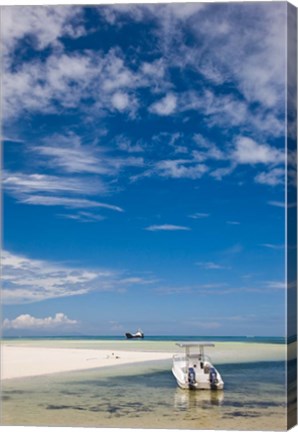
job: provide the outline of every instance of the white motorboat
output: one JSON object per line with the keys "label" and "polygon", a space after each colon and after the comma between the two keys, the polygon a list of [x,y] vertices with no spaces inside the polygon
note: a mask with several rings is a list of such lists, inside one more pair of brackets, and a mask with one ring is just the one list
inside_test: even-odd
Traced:
{"label": "white motorboat", "polygon": [[172,372],[175,377],[180,388],[198,390],[202,389],[211,390],[223,390],[224,384],[220,374],[212,364],[210,357],[204,354],[204,347],[214,347],[214,344],[210,343],[188,342],[184,343],[177,343],[178,346],[185,349],[185,355],[180,355],[178,354],[173,356],[173,363]]}

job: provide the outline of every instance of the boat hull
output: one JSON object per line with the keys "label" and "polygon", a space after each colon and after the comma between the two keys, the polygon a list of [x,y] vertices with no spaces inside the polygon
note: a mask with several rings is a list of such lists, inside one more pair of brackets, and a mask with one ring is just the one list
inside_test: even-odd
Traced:
{"label": "boat hull", "polygon": [[137,334],[125,333],[126,338],[129,339],[143,339],[144,337],[144,335],[142,334]]}
{"label": "boat hull", "polygon": [[224,383],[219,373],[210,362],[199,363],[197,364],[193,364],[188,361],[184,359],[174,359],[173,365],[172,372],[176,380],[178,385],[181,389],[188,390],[223,390],[224,386]]}
{"label": "boat hull", "polygon": [[176,379],[178,385],[181,389],[186,390],[223,390],[224,386],[224,384],[222,381],[212,385],[211,383],[206,381],[204,382],[197,382],[191,385],[188,381],[179,379],[176,375],[174,369],[172,369],[172,372]]}

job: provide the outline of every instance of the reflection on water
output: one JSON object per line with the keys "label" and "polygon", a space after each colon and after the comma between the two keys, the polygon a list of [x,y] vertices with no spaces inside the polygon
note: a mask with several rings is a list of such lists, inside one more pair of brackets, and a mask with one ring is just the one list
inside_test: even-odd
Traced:
{"label": "reflection on water", "polygon": [[184,410],[188,409],[192,409],[211,406],[211,405],[218,406],[222,405],[224,400],[224,390],[217,391],[207,390],[196,391],[196,390],[191,391],[178,388],[175,393],[174,398],[174,404],[175,408]]}
{"label": "reflection on water", "polygon": [[163,362],[152,365],[136,365],[119,369],[112,368],[46,376],[20,380],[10,380],[3,383],[2,393],[3,397],[2,425],[73,426],[143,428],[202,429],[270,430],[285,429],[285,376],[283,363],[267,363],[232,365],[221,365],[220,369],[225,383],[225,389],[221,391],[212,391],[208,390],[194,391],[183,390],[177,387],[176,381],[171,372],[169,364]]}

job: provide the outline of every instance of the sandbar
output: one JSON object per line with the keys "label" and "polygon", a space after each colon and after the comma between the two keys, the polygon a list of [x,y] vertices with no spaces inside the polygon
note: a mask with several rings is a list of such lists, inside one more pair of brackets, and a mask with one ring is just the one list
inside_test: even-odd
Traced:
{"label": "sandbar", "polygon": [[[41,340],[38,345],[30,346],[30,342],[23,345],[16,342],[1,342],[1,380],[28,377],[87,369],[117,366],[150,361],[168,360],[170,364],[173,355],[182,352],[174,343],[163,343],[152,345],[144,341],[134,345],[111,341],[102,345],[94,344],[94,348],[88,346],[88,349],[70,345],[66,343],[65,347],[58,346],[44,346]],[[286,357],[286,345],[280,344],[267,344],[232,342],[220,342],[215,344],[215,348],[210,348],[207,353],[215,364],[252,362],[261,361],[284,361]]]}
{"label": "sandbar", "polygon": [[127,364],[139,362],[168,359],[172,357],[169,353],[141,352],[101,350],[85,349],[57,348],[31,347],[21,347],[2,345],[1,350],[2,363],[1,372],[1,376],[2,380],[8,379],[34,376],[71,371]]}

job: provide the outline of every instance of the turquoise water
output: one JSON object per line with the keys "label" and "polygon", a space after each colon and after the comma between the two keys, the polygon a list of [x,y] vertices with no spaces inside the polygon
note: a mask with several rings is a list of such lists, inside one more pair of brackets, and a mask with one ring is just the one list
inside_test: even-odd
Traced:
{"label": "turquoise water", "polygon": [[220,365],[219,369],[225,382],[225,390],[220,392],[204,391],[185,391],[178,388],[172,374],[170,361],[160,361],[141,364],[51,375],[33,378],[8,380],[3,383],[2,392],[3,402],[2,415],[2,425],[72,426],[190,429],[282,430],[286,430],[285,415],[285,362],[267,362]]}
{"label": "turquoise water", "polygon": [[[192,341],[236,342],[244,342],[265,343],[284,344],[286,341],[285,337],[278,337],[256,336],[222,336],[181,336],[177,335],[165,336],[151,336],[145,335],[145,340],[150,341]],[[102,341],[111,340],[118,341],[126,339],[122,334],[118,336],[70,336],[28,337],[16,338],[18,337],[10,338],[3,338],[3,341],[12,340],[30,340],[34,341],[43,340],[70,340]],[[288,341],[289,343],[293,341]]]}

